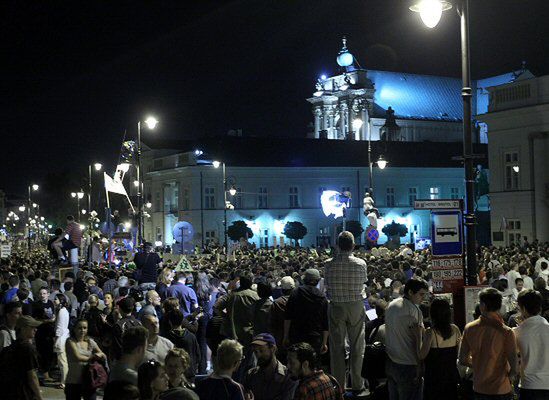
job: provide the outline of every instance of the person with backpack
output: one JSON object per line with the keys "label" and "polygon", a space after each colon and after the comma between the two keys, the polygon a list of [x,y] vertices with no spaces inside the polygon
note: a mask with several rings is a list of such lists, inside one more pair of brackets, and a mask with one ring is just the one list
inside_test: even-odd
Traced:
{"label": "person with backpack", "polygon": [[33,344],[34,339],[37,329],[42,323],[29,316],[22,316],[17,320],[16,329],[17,340],[8,347],[2,350],[0,354],[0,388],[2,388],[2,398],[24,400],[42,400],[38,375],[39,364],[38,359],[39,355]]}
{"label": "person with backpack", "polygon": [[[96,396],[96,385],[84,381],[85,373],[92,361],[102,361],[106,360],[106,356],[100,349],[96,342],[88,336],[88,321],[84,319],[77,320],[69,338],[66,342],[66,354],[68,365],[68,371],[66,379],[65,395],[67,400],[95,400]],[[106,373],[104,377],[106,384]]]}

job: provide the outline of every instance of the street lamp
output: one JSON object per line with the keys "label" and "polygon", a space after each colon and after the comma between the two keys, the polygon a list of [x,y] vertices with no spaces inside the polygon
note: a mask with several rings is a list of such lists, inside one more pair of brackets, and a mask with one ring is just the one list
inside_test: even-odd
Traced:
{"label": "street lamp", "polygon": [[[472,112],[472,93],[470,73],[469,19],[469,0],[458,0],[457,5],[457,10],[460,17],[462,80],[462,89],[461,93],[463,104],[463,155],[465,179],[465,207],[464,222],[466,234],[466,249],[467,285],[476,285],[477,281],[476,238],[475,226],[476,218],[474,211],[474,192],[475,172],[472,139],[472,128],[471,124]],[[453,6],[449,2],[439,0],[423,0],[410,7],[411,11],[419,12],[422,19],[427,26],[432,28],[437,24],[443,11],[448,10]]]}
{"label": "street lamp", "polygon": [[71,197],[76,199],[77,203],[77,214],[78,222],[80,222],[80,200],[84,197],[84,193],[81,191],[79,192],[71,192]]}
{"label": "street lamp", "polygon": [[89,164],[88,173],[89,173],[88,180],[88,210],[92,209],[91,201],[92,193],[92,165],[94,169],[97,172],[101,171],[102,167],[101,163],[95,162],[97,163]]}
{"label": "street lamp", "polygon": [[[137,217],[138,227],[138,240],[137,242],[139,246],[143,241],[143,180],[141,176],[141,172],[142,168],[141,163],[141,121],[138,121],[137,132],[138,139],[137,150],[137,186],[137,196],[138,200],[137,205],[138,213]],[[158,122],[156,118],[150,116],[144,121],[148,128],[152,130],[157,126]]]}
{"label": "street lamp", "polygon": [[380,155],[378,160],[377,163],[378,167],[382,170],[387,166],[388,162],[388,161],[384,159],[383,155]]}
{"label": "street lamp", "polygon": [[33,204],[31,198],[31,190],[34,191],[38,191],[40,185],[34,184],[28,186],[28,197],[27,214],[28,236],[27,238],[28,248],[29,253],[31,250],[31,231],[30,227],[31,211],[33,207]]}
{"label": "street lamp", "polygon": [[228,191],[233,197],[236,193],[236,190],[233,186],[229,191],[227,187],[226,166],[225,162],[213,161],[212,164],[214,168],[218,168],[222,165],[223,189],[223,199],[224,199],[223,203],[224,219],[223,223],[224,227],[224,234],[225,254],[228,255],[228,245],[227,224],[227,211],[228,207],[227,194]]}

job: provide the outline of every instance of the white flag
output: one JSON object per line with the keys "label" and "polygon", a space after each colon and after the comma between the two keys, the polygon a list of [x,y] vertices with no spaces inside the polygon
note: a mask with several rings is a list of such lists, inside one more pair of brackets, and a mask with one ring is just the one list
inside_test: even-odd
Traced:
{"label": "white flag", "polygon": [[107,191],[120,194],[127,196],[127,193],[121,181],[114,181],[105,171],[104,174],[105,187]]}

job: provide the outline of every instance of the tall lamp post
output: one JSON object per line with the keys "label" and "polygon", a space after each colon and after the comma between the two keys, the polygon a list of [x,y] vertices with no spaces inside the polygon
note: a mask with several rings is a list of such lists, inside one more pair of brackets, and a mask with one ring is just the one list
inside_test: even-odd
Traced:
{"label": "tall lamp post", "polygon": [[218,161],[213,161],[212,165],[216,168],[222,167],[223,186],[223,190],[224,208],[223,207],[224,214],[224,219],[223,223],[224,229],[224,238],[225,254],[228,254],[228,245],[227,224],[227,212],[229,204],[227,200],[227,193],[230,193],[233,197],[236,193],[236,189],[232,186],[229,190],[227,184],[226,167],[226,163]]}
{"label": "tall lamp post", "polygon": [[[466,234],[466,247],[467,285],[477,285],[476,237],[475,227],[476,223],[476,217],[474,211],[474,188],[475,178],[471,120],[472,114],[471,106],[472,96],[470,73],[469,19],[469,0],[457,0],[457,11],[460,18],[461,42],[462,87],[461,93],[463,104],[463,155],[466,193],[464,222]],[[434,28],[440,20],[443,12],[452,8],[452,4],[447,1],[439,0],[422,0],[411,6],[410,10],[420,13],[420,17],[427,27]]]}
{"label": "tall lamp post", "polygon": [[91,197],[92,199],[92,167],[97,172],[101,171],[102,167],[102,163],[95,163],[92,165],[91,163],[88,167],[89,176],[88,177],[88,212],[91,212],[92,210]]}
{"label": "tall lamp post", "polygon": [[80,221],[80,216],[81,212],[80,207],[80,200],[84,197],[84,193],[81,191],[79,192],[73,192],[71,193],[71,197],[76,199],[77,201],[77,219],[79,223]]}
{"label": "tall lamp post", "polygon": [[[143,243],[143,181],[142,177],[141,154],[142,149],[141,142],[141,121],[138,121],[137,132],[137,175],[137,205],[138,213],[137,217],[138,227],[138,240],[137,242],[138,246]],[[158,123],[157,119],[153,117],[149,117],[144,121],[147,126],[151,130],[155,128]]]}
{"label": "tall lamp post", "polygon": [[[371,192],[373,198],[373,168],[371,142],[371,130],[368,136],[368,148],[367,152],[368,156],[368,166],[369,170],[368,181],[368,187]],[[357,118],[352,121],[353,131],[358,131],[362,127],[363,121],[359,118]],[[387,166],[388,162],[384,159],[382,155],[380,155],[378,161],[376,162],[379,168],[383,169]]]}
{"label": "tall lamp post", "polygon": [[27,217],[28,235],[27,239],[28,245],[28,250],[30,253],[31,249],[31,222],[30,224],[31,217],[32,205],[31,194],[31,190],[34,191],[38,191],[40,185],[34,184],[28,186],[28,196],[27,213]]}

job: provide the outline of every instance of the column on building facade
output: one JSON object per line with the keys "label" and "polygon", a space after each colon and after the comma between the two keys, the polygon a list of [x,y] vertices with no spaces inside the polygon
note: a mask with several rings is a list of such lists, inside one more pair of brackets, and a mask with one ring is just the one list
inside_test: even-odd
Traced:
{"label": "column on building facade", "polygon": [[329,106],[325,105],[324,104],[322,111],[322,121],[323,125],[322,126],[322,130],[325,130],[327,135],[327,138],[330,139],[329,120]]}
{"label": "column on building facade", "polygon": [[363,122],[360,132],[357,132],[355,138],[357,140],[368,140],[370,136],[369,137],[370,131],[370,127],[369,114],[366,106],[364,106],[361,111],[361,117],[360,117]]}
{"label": "column on building facade", "polygon": [[314,134],[316,139],[320,138],[320,131],[322,130],[321,121],[322,123],[321,118],[322,112],[321,107],[314,107],[313,113],[314,115]]}
{"label": "column on building facade", "polygon": [[328,116],[329,132],[328,137],[332,139],[337,139],[337,130],[335,126],[335,115],[336,109],[335,111],[335,106],[331,105],[329,106],[328,107]]}
{"label": "column on building facade", "polygon": [[344,138],[345,138],[346,134],[346,126],[348,115],[348,107],[346,103],[347,102],[342,101],[339,105],[340,120],[339,122],[340,136]]}

